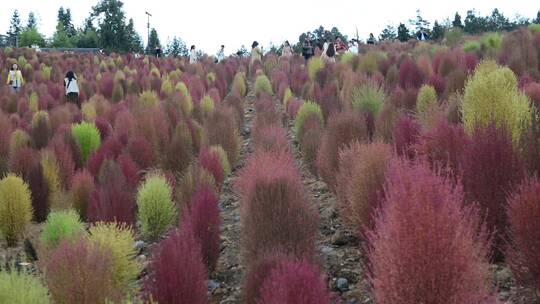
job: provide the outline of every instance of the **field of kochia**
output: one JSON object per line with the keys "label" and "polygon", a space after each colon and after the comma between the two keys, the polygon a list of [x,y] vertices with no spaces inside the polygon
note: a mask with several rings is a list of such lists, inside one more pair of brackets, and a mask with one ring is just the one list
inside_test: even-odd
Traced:
{"label": "field of kochia", "polygon": [[[533,303],[540,288],[540,32],[535,25],[507,33],[470,37],[452,47],[432,42],[388,42],[360,48],[360,54],[342,53],[334,63],[317,56],[306,61],[300,54],[287,59],[268,52],[261,61],[231,57],[217,64],[209,57],[191,65],[187,58],[117,55],[38,53],[30,49],[1,49],[0,67],[3,84],[12,65],[17,62],[25,81],[20,92],[0,85],[0,303],[261,303],[265,304],[404,303]],[[65,98],[64,75],[74,70],[80,90],[81,108]]]}

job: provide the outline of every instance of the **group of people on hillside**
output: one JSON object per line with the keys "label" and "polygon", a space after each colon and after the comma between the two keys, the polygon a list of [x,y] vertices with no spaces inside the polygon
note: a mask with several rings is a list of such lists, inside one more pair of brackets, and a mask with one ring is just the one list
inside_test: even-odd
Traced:
{"label": "group of people on hillside", "polygon": [[335,61],[336,54],[341,54],[347,52],[358,53],[358,41],[355,39],[351,39],[348,46],[339,36],[334,39],[328,39],[314,40],[311,35],[308,33],[302,45],[302,56],[307,60],[312,57],[320,54],[321,58],[331,62]]}

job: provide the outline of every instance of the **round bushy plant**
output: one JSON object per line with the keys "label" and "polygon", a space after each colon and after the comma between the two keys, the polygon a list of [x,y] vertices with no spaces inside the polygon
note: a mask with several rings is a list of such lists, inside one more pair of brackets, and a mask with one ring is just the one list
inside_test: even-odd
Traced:
{"label": "round bushy plant", "polygon": [[317,103],[307,101],[302,104],[296,116],[294,129],[297,140],[298,139],[302,138],[302,133],[304,124],[307,119],[310,115],[316,115],[319,119],[322,125],[324,125],[324,120],[321,108]]}
{"label": "round bushy plant", "polygon": [[154,107],[158,105],[159,101],[159,99],[157,95],[154,91],[145,91],[140,94],[139,99],[140,104],[144,106],[145,107]]}
{"label": "round bushy plant", "polygon": [[6,272],[0,271],[0,303],[19,304],[25,304],[29,303],[38,304],[47,304],[51,302],[47,290],[39,280],[37,277],[18,271]]}
{"label": "round bushy plant", "polygon": [[133,243],[135,243],[133,231],[126,225],[113,222],[111,223],[103,223],[101,222],[90,228],[90,241],[99,246],[102,246],[109,249],[111,253],[113,273],[113,278],[116,285],[120,287],[123,291],[128,292],[133,286],[142,268],[140,264],[136,261],[137,253]]}
{"label": "round bushy plant", "polygon": [[32,218],[31,194],[28,186],[20,177],[10,174],[0,180],[0,232],[7,242],[7,246],[14,246],[19,238],[25,230]]}
{"label": "round bushy plant", "polygon": [[325,63],[323,59],[319,57],[312,57],[308,62],[307,64],[308,76],[311,81],[315,81],[318,72],[324,69],[325,65]]}
{"label": "round bushy plant", "polygon": [[492,61],[485,61],[477,67],[474,74],[467,83],[464,94],[461,109],[464,125],[467,132],[471,134],[477,126],[486,126],[493,122],[499,127],[503,124],[511,134],[514,142],[518,141],[522,134],[530,124],[532,111],[530,103],[527,97],[519,91],[516,75],[508,68],[498,66],[496,62]]}
{"label": "round bushy plant", "polygon": [[416,105],[416,109],[418,113],[423,113],[431,107],[437,103],[437,93],[435,89],[431,86],[429,85],[425,85],[420,88],[420,89],[418,93]]}
{"label": "round bushy plant", "polygon": [[33,141],[36,148],[39,149],[46,147],[52,132],[51,122],[50,121],[49,114],[45,111],[38,111],[33,115],[32,122],[32,128],[31,132]]}
{"label": "round bushy plant", "polygon": [[76,211],[70,209],[68,210],[64,210],[54,211],[49,214],[43,228],[40,238],[41,244],[50,249],[54,248],[64,239],[76,239],[77,237],[85,232],[85,227]]}
{"label": "round bushy plant", "polygon": [[9,151],[10,155],[14,155],[20,150],[23,148],[31,146],[30,145],[31,139],[27,132],[21,129],[17,129],[11,133],[9,141]]}
{"label": "round bushy plant", "polygon": [[140,222],[142,232],[145,237],[151,239],[155,239],[169,228],[175,220],[177,213],[176,207],[172,199],[172,190],[165,177],[158,173],[150,173],[147,177],[143,184],[140,185],[137,193],[138,219]]}
{"label": "round bushy plant", "polygon": [[382,108],[385,100],[385,95],[383,87],[372,84],[367,84],[356,88],[353,90],[352,99],[352,105],[354,109],[371,114],[376,117]]}
{"label": "round bushy plant", "polygon": [[81,151],[83,161],[87,160],[90,153],[98,149],[101,144],[101,138],[100,133],[96,126],[92,123],[82,122],[81,123],[72,125],[72,133]]}
{"label": "round bushy plant", "polygon": [[266,75],[258,75],[255,81],[254,88],[254,89],[257,96],[264,92],[265,93],[272,95],[273,93],[272,86],[270,81]]}
{"label": "round bushy plant", "polygon": [[210,152],[217,154],[219,158],[224,177],[228,176],[231,172],[231,167],[229,163],[227,154],[225,150],[223,149],[221,145],[214,145],[210,147]]}

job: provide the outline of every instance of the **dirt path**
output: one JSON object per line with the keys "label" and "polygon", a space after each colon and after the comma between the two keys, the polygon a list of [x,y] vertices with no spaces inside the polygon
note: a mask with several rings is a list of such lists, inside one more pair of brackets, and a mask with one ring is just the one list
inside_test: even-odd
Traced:
{"label": "dirt path", "polygon": [[[373,303],[367,290],[368,285],[362,273],[361,266],[360,246],[359,240],[344,228],[339,219],[336,209],[336,198],[325,183],[313,174],[303,162],[301,153],[293,131],[294,124],[294,120],[286,119],[287,136],[291,145],[292,151],[295,159],[299,167],[304,185],[310,200],[319,211],[320,215],[320,222],[319,227],[320,233],[317,245],[322,261],[323,270],[329,280],[329,284],[333,291],[337,293],[343,301],[344,304],[355,303]],[[283,107],[277,100],[280,109],[283,114]],[[348,283],[344,284],[344,279]]]}
{"label": "dirt path", "polygon": [[233,188],[236,181],[239,169],[242,168],[248,156],[252,151],[251,127],[254,116],[254,108],[255,96],[252,88],[252,84],[248,82],[248,93],[244,105],[244,124],[241,132],[241,145],[240,158],[232,173],[225,181],[220,194],[220,199],[219,203],[221,219],[221,248],[220,257],[216,269],[210,276],[211,284],[218,283],[214,286],[211,298],[211,303],[229,304],[236,303],[241,303],[241,283],[243,271],[243,267],[240,262],[240,229],[239,198]]}

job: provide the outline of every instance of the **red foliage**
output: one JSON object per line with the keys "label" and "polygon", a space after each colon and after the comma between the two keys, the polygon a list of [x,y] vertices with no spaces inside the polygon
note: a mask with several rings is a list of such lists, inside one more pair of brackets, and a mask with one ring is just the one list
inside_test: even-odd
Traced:
{"label": "red foliage", "polygon": [[101,79],[100,82],[100,93],[105,97],[108,99],[111,99],[113,91],[114,85],[114,80],[111,74],[110,73],[106,73],[104,74],[103,74]]}
{"label": "red foliage", "polygon": [[117,158],[117,162],[121,168],[122,172],[126,179],[127,183],[132,189],[136,189],[139,183],[141,177],[139,173],[141,173],[136,163],[131,159],[129,155],[123,154]]}
{"label": "red foliage", "polygon": [[306,261],[284,261],[273,269],[265,280],[260,289],[260,299],[258,303],[265,304],[281,304],[285,303],[306,304],[330,304],[332,300],[327,285],[318,268]]}
{"label": "red foliage", "polygon": [[260,150],[267,151],[277,151],[275,152],[284,151],[289,151],[289,143],[286,136],[287,136],[286,132],[284,128],[278,125],[270,125],[258,130],[258,136],[254,138],[254,146],[256,151]]}
{"label": "red foliage", "polygon": [[119,165],[114,160],[105,160],[101,167],[98,179],[98,184],[91,197],[90,206],[88,206],[87,215],[90,222],[97,222],[101,221],[110,222],[114,221],[124,223],[130,225],[135,223],[135,213],[136,209],[134,189],[130,187]]}
{"label": "red foliage", "polygon": [[100,116],[97,116],[95,120],[95,125],[99,131],[101,136],[101,140],[106,140],[112,133],[112,127],[110,123],[104,118]]}
{"label": "red foliage", "polygon": [[414,146],[418,142],[421,131],[421,125],[417,121],[410,117],[405,115],[397,120],[394,126],[393,136],[394,144],[397,154],[401,156],[405,156],[411,159],[415,157],[416,153]]}
{"label": "red foliage", "polygon": [[94,179],[90,173],[85,169],[76,172],[72,179],[71,184],[71,190],[72,194],[73,206],[78,212],[80,216],[83,220],[87,220],[87,209],[90,204],[91,198],[95,188]]}
{"label": "red foliage", "polygon": [[209,145],[221,145],[227,153],[231,167],[235,166],[240,149],[240,144],[238,132],[234,118],[233,110],[229,107],[217,107],[205,122],[205,128],[207,132],[207,137]]}
{"label": "red foliage", "polygon": [[182,229],[173,231],[166,239],[162,240],[154,251],[150,266],[150,271],[149,276],[145,282],[145,289],[153,299],[160,303],[181,304],[187,303],[194,304],[203,304],[208,303],[206,285],[206,275],[199,245],[192,234],[188,226]]}
{"label": "red foliage", "polygon": [[69,189],[71,184],[71,180],[75,172],[75,163],[73,159],[72,153],[67,144],[63,140],[59,139],[55,139],[52,143],[53,150],[56,158],[59,171],[59,175],[61,184],[64,189]]}
{"label": "red foliage", "polygon": [[113,279],[111,253],[101,246],[94,246],[85,238],[81,238],[75,241],[67,240],[61,241],[57,248],[47,258],[44,263],[44,273],[45,283],[49,290],[54,301],[58,303],[106,303],[106,300],[117,302],[121,300],[121,294],[119,289],[114,283]]}
{"label": "red foliage", "polygon": [[428,84],[432,86],[436,91],[439,97],[444,93],[446,85],[444,79],[444,78],[437,74],[433,74],[428,81]]}
{"label": "red foliage", "polygon": [[524,86],[524,90],[525,94],[529,97],[537,109],[540,109],[540,83],[539,83],[531,82],[533,83],[529,83]]}
{"label": "red foliage", "polygon": [[141,136],[137,136],[132,139],[129,143],[127,148],[131,157],[137,164],[142,170],[149,168],[153,166],[155,162],[154,157],[154,152],[151,145],[146,138]]}
{"label": "red foliage", "polygon": [[319,118],[314,114],[307,116],[302,127],[301,138],[298,139],[299,144],[302,155],[304,162],[308,167],[312,173],[316,173],[316,162],[317,154],[323,132],[323,126]]}
{"label": "red foliage", "polygon": [[259,303],[259,298],[262,285],[270,274],[280,263],[280,262],[288,259],[288,257],[278,251],[271,251],[265,253],[249,263],[246,268],[246,274],[243,280],[244,299],[247,304],[255,304]]}
{"label": "red foliage", "polygon": [[368,132],[365,117],[361,114],[354,112],[342,112],[332,115],[329,119],[327,128],[322,138],[316,161],[317,172],[328,185],[331,190],[335,192],[336,182],[336,174],[338,169],[339,155],[340,150],[354,141],[364,141],[368,139]]}
{"label": "red foliage", "polygon": [[424,81],[424,75],[420,69],[412,59],[407,58],[400,63],[399,70],[399,83],[401,87],[405,89],[408,88],[415,88],[417,89],[421,87]]}
{"label": "red foliage", "polygon": [[251,263],[260,255],[271,250],[276,250],[300,258],[312,259],[314,255],[314,244],[317,234],[318,217],[308,204],[298,170],[295,165],[291,155],[286,153],[266,152],[259,151],[251,156],[242,170],[237,181],[236,188],[241,197],[240,213],[242,226],[243,246],[246,262]]}
{"label": "red foliage", "polygon": [[525,180],[516,193],[509,198],[507,212],[509,227],[509,242],[505,253],[507,262],[519,283],[533,288],[537,291],[540,286],[540,257],[537,249],[540,245],[540,223],[538,219],[540,215],[540,182],[537,177]]}
{"label": "red foliage", "polygon": [[465,198],[468,203],[478,203],[481,208],[481,215],[486,218],[487,225],[491,232],[495,232],[493,247],[496,259],[501,258],[501,242],[506,233],[507,221],[505,209],[507,195],[519,185],[524,175],[524,170],[520,156],[514,147],[509,133],[503,128],[497,128],[493,123],[485,128],[477,128],[474,132],[469,143],[465,146],[462,163]]}
{"label": "red foliage", "polygon": [[489,291],[488,281],[489,271],[488,257],[489,247],[489,237],[480,224],[477,210],[471,207],[463,207],[463,193],[460,187],[453,188],[453,182],[432,172],[426,163],[408,163],[402,159],[392,163],[387,174],[387,183],[385,187],[385,201],[376,216],[374,230],[367,233],[368,242],[366,246],[368,278],[372,286],[376,303],[484,303]]}
{"label": "red foliage", "polygon": [[199,186],[198,190],[194,194],[189,204],[189,210],[183,214],[181,227],[191,228],[192,232],[200,246],[203,260],[210,272],[215,269],[219,257],[220,249],[220,217],[218,203],[218,198],[213,189],[209,186],[204,184]]}
{"label": "red foliage", "polygon": [[166,146],[165,151],[165,168],[175,173],[181,173],[189,164],[193,158],[193,150],[191,133],[187,124],[180,122],[176,127],[170,143]]}
{"label": "red foliage", "polygon": [[200,166],[210,172],[213,176],[215,180],[218,189],[220,188],[224,180],[224,174],[218,154],[211,152],[208,148],[204,148],[200,151],[198,159]]}

